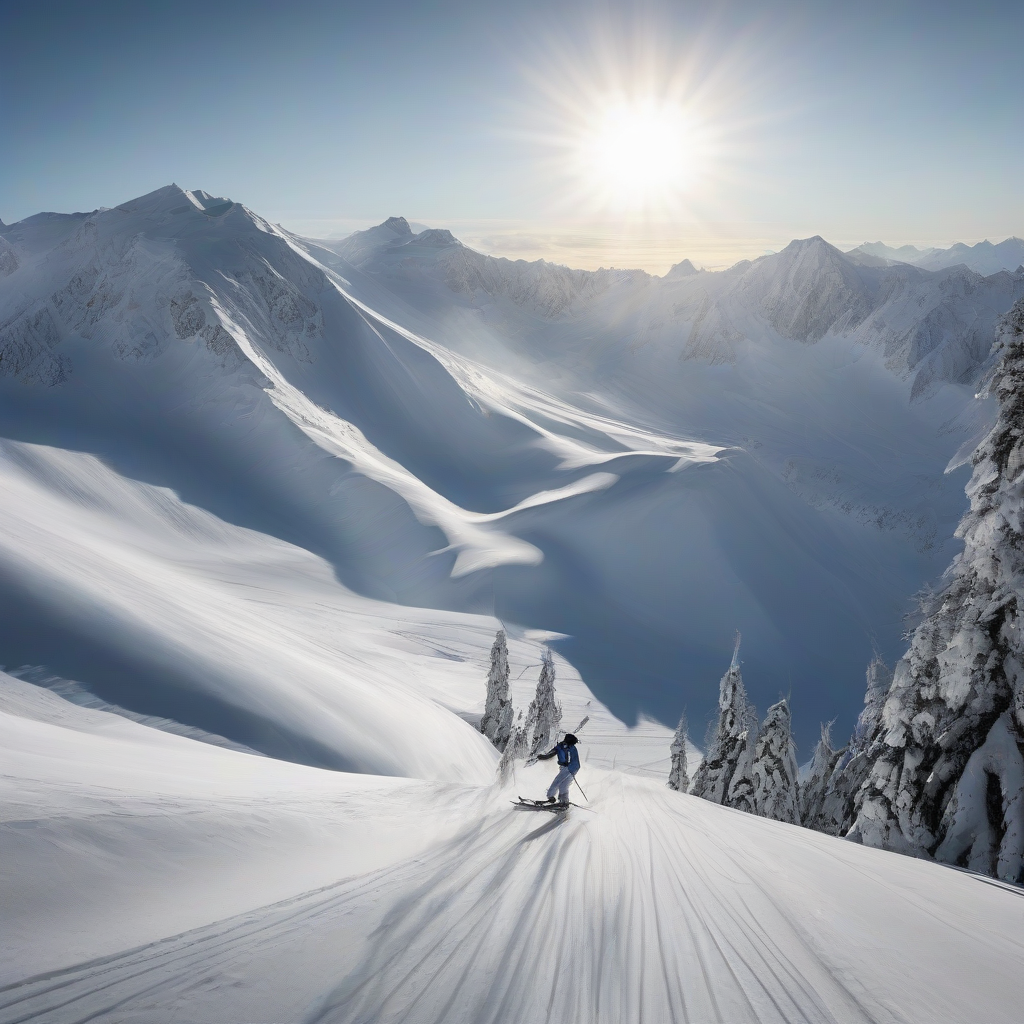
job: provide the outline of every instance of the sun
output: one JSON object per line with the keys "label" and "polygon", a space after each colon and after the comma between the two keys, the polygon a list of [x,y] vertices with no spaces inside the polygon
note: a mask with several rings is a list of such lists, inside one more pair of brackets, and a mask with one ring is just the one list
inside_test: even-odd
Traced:
{"label": "sun", "polygon": [[522,68],[528,88],[519,101],[519,126],[508,133],[522,143],[536,170],[520,184],[549,215],[581,223],[652,226],[711,219],[729,206],[729,187],[742,174],[749,155],[749,128],[754,122],[748,105],[750,56],[742,41],[732,37],[720,47],[711,29],[706,33],[694,30],[684,40],[645,18],[620,20],[608,15],[576,39],[553,36],[541,45],[536,58]]}
{"label": "sun", "polygon": [[700,139],[692,120],[681,106],[670,102],[649,99],[611,102],[600,106],[584,119],[575,147],[576,173],[600,205],[628,208],[648,208],[670,204],[692,185],[698,168],[695,164],[699,157]]}

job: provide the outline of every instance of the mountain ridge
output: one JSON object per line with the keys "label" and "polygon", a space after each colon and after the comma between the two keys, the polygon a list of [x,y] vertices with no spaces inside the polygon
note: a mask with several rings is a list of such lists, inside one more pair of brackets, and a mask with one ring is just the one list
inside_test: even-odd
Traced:
{"label": "mountain ridge", "polygon": [[[924,324],[916,299],[952,303],[968,334],[1020,284],[1011,274],[984,285],[971,273],[862,268],[814,238],[725,273],[694,272],[670,281],[631,271],[587,272],[493,259],[451,242],[391,253],[401,232],[379,225],[358,266],[333,251],[274,227],[241,204],[173,186],[93,215],[30,218],[4,232],[19,266],[0,282],[0,432],[12,441],[86,451],[127,477],[168,488],[231,525],[265,533],[326,560],[346,587],[375,599],[464,611],[496,611],[511,621],[568,635],[556,644],[604,701],[626,719],[643,710],[674,720],[680,698],[698,712],[708,702],[737,624],[748,639],[751,691],[761,702],[783,686],[794,686],[797,734],[821,718],[854,713],[873,635],[892,657],[911,595],[949,560],[952,527],[962,511],[963,490],[942,472],[974,427],[973,392],[957,365],[915,397],[910,375],[887,366],[883,338],[863,334],[873,315],[895,316],[891,295],[867,317],[855,306],[900,283],[910,337]],[[55,674],[89,683],[108,671],[106,701],[132,709],[124,663],[151,672],[116,636],[101,633],[89,666],[70,659]],[[44,665],[70,637],[51,596],[10,609],[23,625],[16,663]],[[181,695],[206,685],[185,661],[163,680],[181,715]],[[937,327],[913,355],[917,366],[956,348]],[[194,724],[236,740],[219,721]],[[842,335],[834,322],[861,324]],[[167,709],[133,709],[174,718]]]}

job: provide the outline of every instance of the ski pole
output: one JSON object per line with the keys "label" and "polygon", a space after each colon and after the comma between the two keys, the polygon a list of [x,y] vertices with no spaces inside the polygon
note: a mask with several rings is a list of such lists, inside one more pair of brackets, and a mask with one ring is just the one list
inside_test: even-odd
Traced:
{"label": "ski pole", "polygon": [[589,798],[586,797],[586,795],[575,776],[573,774],[573,780],[576,784],[580,791],[583,795],[585,800],[589,802]]}

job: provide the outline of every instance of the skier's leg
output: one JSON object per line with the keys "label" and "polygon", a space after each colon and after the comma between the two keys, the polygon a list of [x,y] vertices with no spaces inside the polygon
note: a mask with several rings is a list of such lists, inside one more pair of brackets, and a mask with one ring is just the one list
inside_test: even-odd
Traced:
{"label": "skier's leg", "polygon": [[571,775],[566,767],[562,767],[549,787],[547,794],[548,801],[556,798],[556,795],[561,802],[566,802],[567,798],[568,788],[571,781]]}
{"label": "skier's leg", "polygon": [[563,804],[569,802],[569,791],[572,779],[572,775],[568,768],[563,768],[559,775],[558,801]]}

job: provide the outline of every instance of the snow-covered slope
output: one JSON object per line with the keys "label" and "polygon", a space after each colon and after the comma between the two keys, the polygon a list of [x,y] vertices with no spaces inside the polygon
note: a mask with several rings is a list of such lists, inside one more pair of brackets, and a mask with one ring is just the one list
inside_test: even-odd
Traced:
{"label": "snow-covered slope", "polygon": [[[94,457],[46,447],[7,442],[0,445],[0,556],[5,659],[26,678],[58,690],[84,693],[134,714],[166,719],[275,757],[343,770],[434,779],[487,780],[495,769],[496,753],[472,726],[483,706],[483,650],[495,632],[493,619],[388,605],[352,594],[337,582],[326,562],[297,547],[256,532],[229,525],[177,498],[172,492],[122,478]],[[559,688],[567,718],[591,714],[599,764],[628,732],[594,699],[570,665],[559,661]],[[516,707],[527,706],[541,651],[519,631],[510,648]],[[647,726],[634,764],[638,767],[669,755],[650,751],[649,739],[667,747],[668,728]]]}
{"label": "snow-covered slope", "polygon": [[[522,625],[569,635],[559,646],[613,711],[630,718],[641,708],[674,722],[683,704],[698,722],[710,708],[734,628],[743,629],[751,694],[763,707],[792,688],[797,739],[837,713],[852,720],[873,642],[895,657],[909,598],[952,557],[949,535],[964,506],[960,479],[942,475],[948,461],[979,426],[969,403],[992,321],[1024,287],[1021,276],[860,267],[817,238],[724,274],[678,273],[657,280],[637,272],[586,273],[480,257],[441,230],[414,233],[398,217],[331,250],[287,236],[235,202],[169,187],[115,209],[87,215],[40,215],[2,231],[16,266],[0,283],[0,434],[19,442],[88,452],[122,477],[164,486],[222,520],[275,537],[326,559],[342,584],[363,595],[420,606],[496,613]],[[52,600],[5,660],[51,667],[68,634]],[[95,662],[73,669],[88,687],[111,685]],[[123,659],[122,634],[110,630],[99,637]],[[34,554],[26,549],[16,580],[32,579]]]}
{"label": "snow-covered slope", "polygon": [[537,1022],[822,1022],[1015,1021],[1024,991],[1019,965],[1024,943],[1019,892],[973,876],[736,812],[669,791],[664,785],[583,766],[589,804],[562,817],[510,807],[516,788],[535,793],[551,774],[532,768],[507,790],[353,776],[262,758],[163,734],[100,712],[76,708],[46,692],[0,675],[4,927],[0,1004],[2,1021],[210,1021]]}
{"label": "snow-covered slope", "polygon": [[[807,654],[818,636],[837,637],[836,619],[815,609],[835,605],[824,579],[805,577],[800,555],[773,561],[791,528],[821,540],[802,550],[854,599],[843,615],[863,626],[890,659],[900,652],[894,626],[909,608],[909,595],[940,572],[954,550],[947,542],[963,509],[962,477],[943,473],[951,459],[982,430],[987,412],[973,401],[974,385],[985,362],[996,318],[1024,291],[1024,274],[982,278],[961,268],[936,274],[902,266],[863,267],[820,239],[795,242],[781,253],[719,273],[671,273],[661,280],[631,271],[576,272],[546,264],[491,259],[448,239],[440,248],[420,245],[417,234],[380,227],[337,243],[302,243],[313,256],[344,277],[346,290],[375,310],[443,343],[463,356],[581,406],[604,410],[658,432],[736,448],[702,471],[716,507],[709,511],[712,549],[725,552],[729,565],[707,565],[707,543],[691,548],[693,508],[673,508],[663,547],[686,549],[669,572],[686,580],[685,589],[662,585],[657,568],[647,568],[644,592],[633,591],[633,608],[650,594],[649,622],[673,608],[677,632],[687,637],[682,660],[703,678],[710,694],[732,634],[714,627],[714,660],[701,650],[701,612],[687,596],[698,593],[725,609],[714,597],[736,572],[771,618],[788,656],[803,650],[783,668],[762,625],[743,610],[751,667],[752,693],[763,705],[795,684],[798,733],[810,731],[802,703],[824,719],[826,702],[852,721],[854,710],[834,690],[861,690],[841,665],[863,667],[872,656],[869,647],[831,659]],[[779,621],[779,602],[800,605],[801,639]],[[812,695],[800,680],[837,678],[844,681]],[[601,689],[601,660],[580,663]],[[652,645],[648,638],[627,670],[636,672]],[[580,635],[580,627],[563,614],[554,627]],[[785,597],[776,589],[785,578],[802,579]],[[634,564],[648,559],[624,536]],[[673,500],[658,494],[653,515]],[[653,670],[666,675],[662,657]],[[741,600],[729,589],[733,610]]]}

